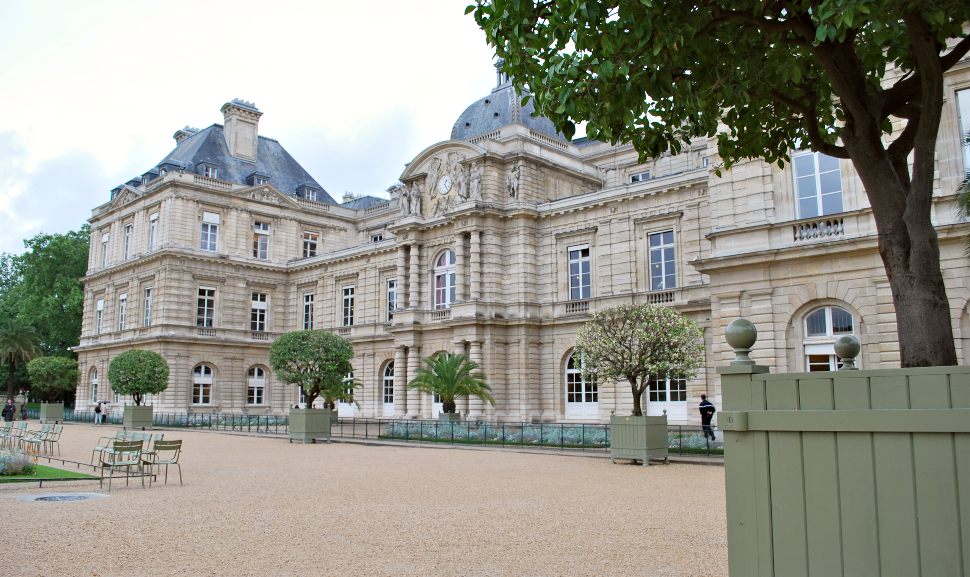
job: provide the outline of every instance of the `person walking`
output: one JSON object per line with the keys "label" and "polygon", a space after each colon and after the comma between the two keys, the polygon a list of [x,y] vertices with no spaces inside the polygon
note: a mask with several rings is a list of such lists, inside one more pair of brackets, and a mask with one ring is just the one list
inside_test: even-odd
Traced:
{"label": "person walking", "polygon": [[713,442],[715,439],[715,435],[711,423],[716,410],[713,404],[707,400],[706,394],[701,394],[701,402],[699,405],[699,410],[701,417],[702,426],[705,437],[706,440],[709,437]]}
{"label": "person walking", "polygon": [[13,421],[16,409],[12,399],[8,399],[7,402],[2,411],[3,420],[8,422]]}
{"label": "person walking", "polygon": [[98,402],[96,407],[94,411],[95,415],[94,416],[94,424],[98,425],[103,423],[103,415],[102,402]]}

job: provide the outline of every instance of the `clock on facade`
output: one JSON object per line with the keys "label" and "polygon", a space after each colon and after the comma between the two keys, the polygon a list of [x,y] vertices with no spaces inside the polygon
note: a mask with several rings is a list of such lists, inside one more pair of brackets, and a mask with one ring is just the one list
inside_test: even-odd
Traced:
{"label": "clock on facade", "polygon": [[439,179],[438,184],[438,192],[441,194],[447,194],[451,190],[452,186],[452,179],[450,175],[444,175]]}

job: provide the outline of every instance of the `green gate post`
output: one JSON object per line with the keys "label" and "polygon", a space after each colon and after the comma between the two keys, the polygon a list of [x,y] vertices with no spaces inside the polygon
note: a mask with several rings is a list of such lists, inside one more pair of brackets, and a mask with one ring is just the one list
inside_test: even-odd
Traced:
{"label": "green gate post", "polygon": [[737,319],[727,326],[725,337],[736,353],[736,358],[726,367],[718,367],[717,372],[721,377],[722,413],[719,419],[719,427],[724,435],[725,475],[728,528],[729,572],[730,576],[766,577],[774,574],[771,541],[771,519],[770,502],[764,497],[770,495],[767,432],[747,432],[745,419],[733,416],[728,412],[735,411],[764,410],[766,401],[765,382],[752,380],[752,375],[767,373],[769,367],[757,365],[749,358],[749,353],[757,338],[757,330],[749,320]]}

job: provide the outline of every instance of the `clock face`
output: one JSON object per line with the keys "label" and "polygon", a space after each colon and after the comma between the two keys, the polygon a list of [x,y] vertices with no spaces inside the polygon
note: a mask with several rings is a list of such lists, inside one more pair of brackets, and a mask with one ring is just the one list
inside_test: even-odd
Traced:
{"label": "clock face", "polygon": [[447,194],[451,190],[452,186],[452,180],[450,175],[444,175],[439,179],[438,184],[438,190],[440,194]]}

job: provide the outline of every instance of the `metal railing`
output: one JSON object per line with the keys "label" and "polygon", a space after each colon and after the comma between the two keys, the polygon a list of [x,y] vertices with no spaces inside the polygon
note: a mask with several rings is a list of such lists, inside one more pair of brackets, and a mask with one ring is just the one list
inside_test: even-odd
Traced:
{"label": "metal railing", "polygon": [[[341,418],[332,426],[331,437],[406,442],[545,448],[558,450],[609,451],[610,435],[608,424],[491,422],[469,420],[454,421],[349,418]],[[160,427],[280,435],[288,434],[288,416],[212,413],[183,413],[153,412],[153,423]],[[668,446],[670,454],[723,456],[723,448],[719,442],[710,442],[704,435],[701,427],[689,425],[669,425],[668,430]],[[74,410],[65,408],[65,421],[94,423],[93,410]],[[105,424],[122,425],[122,413],[116,408],[106,415]],[[39,419],[39,410],[32,409],[27,412],[31,419]]]}

